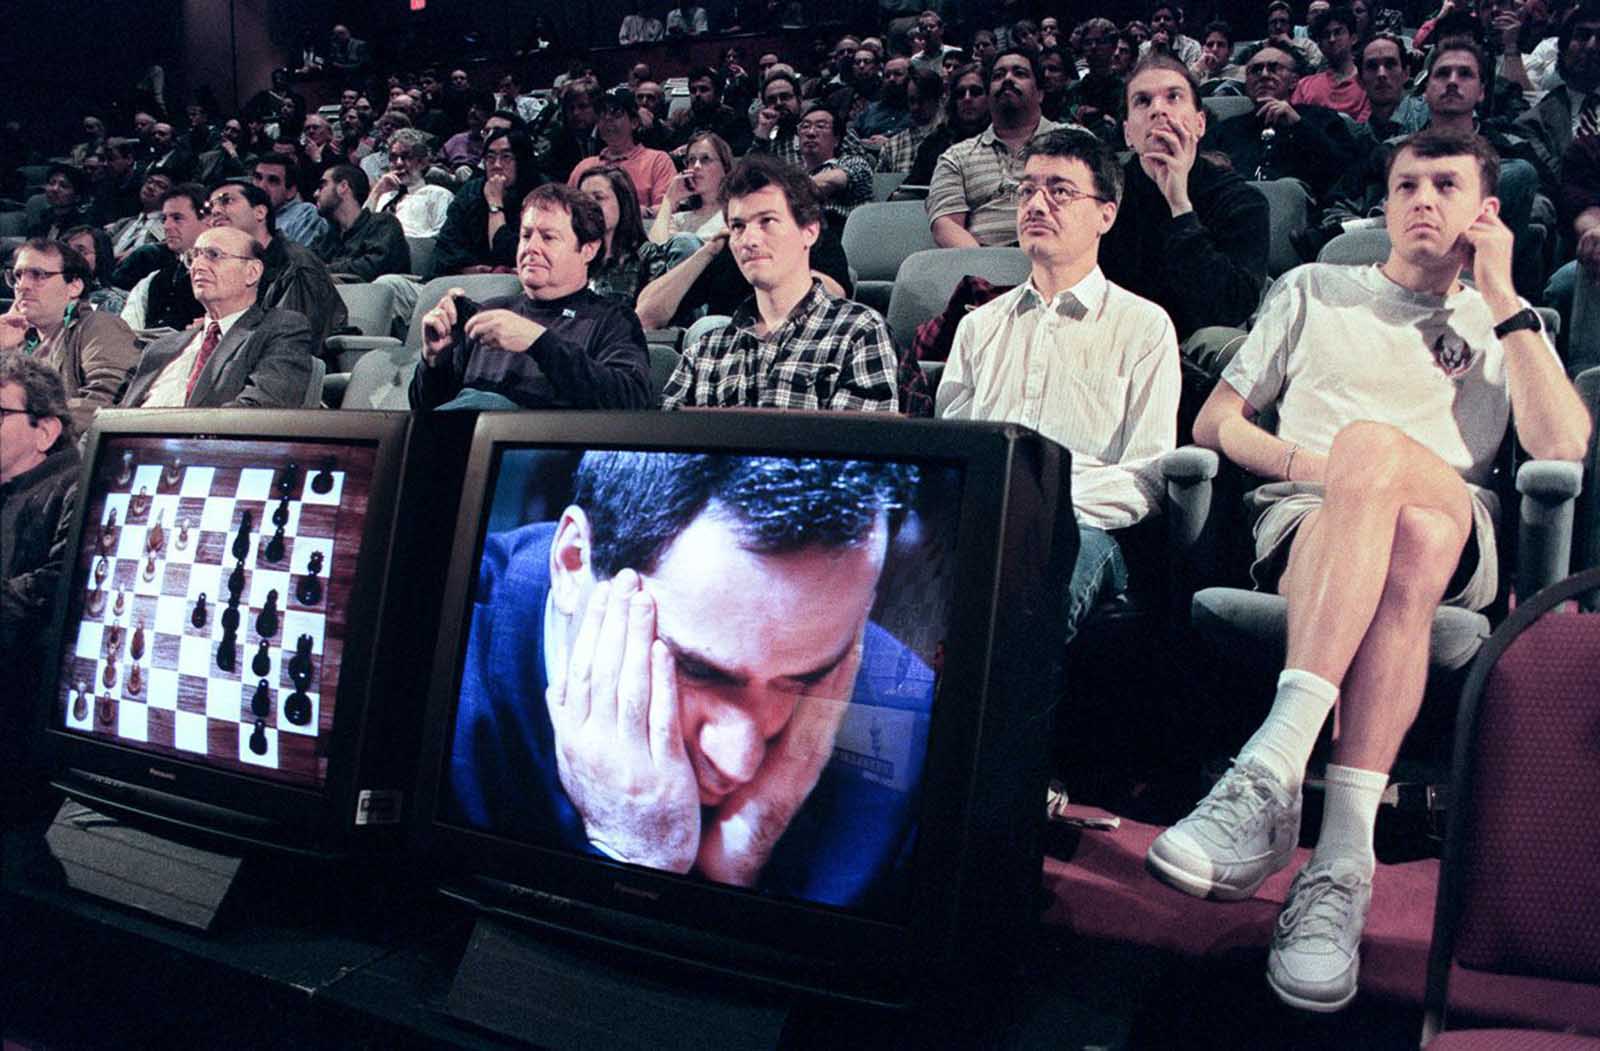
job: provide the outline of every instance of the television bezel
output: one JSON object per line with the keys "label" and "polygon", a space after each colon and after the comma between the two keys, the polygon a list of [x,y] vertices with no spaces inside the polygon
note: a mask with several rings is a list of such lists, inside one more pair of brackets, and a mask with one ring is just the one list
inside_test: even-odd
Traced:
{"label": "television bezel", "polygon": [[[85,436],[76,507],[50,628],[34,722],[34,739],[57,787],[97,808],[175,833],[187,832],[237,845],[327,856],[351,849],[343,834],[354,823],[364,739],[374,698],[370,696],[397,524],[397,505],[412,427],[407,413],[245,409],[184,409],[180,410],[100,410]],[[81,597],[73,597],[88,502],[103,449],[111,439],[124,438],[366,444],[374,449],[373,473],[347,613],[348,624],[329,740],[326,774],[321,786],[293,784],[142,749],[99,735],[87,735],[56,726],[59,673],[69,620],[81,610]]]}
{"label": "television bezel", "polygon": [[[973,828],[984,816],[973,785],[992,719],[1022,720],[1027,698],[1002,699],[995,693],[994,658],[1008,523],[1009,485],[1021,445],[1049,443],[1025,428],[1002,424],[873,419],[864,415],[722,411],[660,414],[568,413],[482,414],[467,463],[428,699],[411,842],[443,867],[504,888],[500,896],[453,888],[451,896],[474,903],[486,915],[504,919],[526,902],[528,922],[569,931],[612,947],[630,939],[629,917],[637,918],[642,956],[664,956],[782,986],[878,1004],[904,1006],[913,1002],[924,977],[960,968],[953,956],[974,940],[970,927],[989,906],[973,905],[972,896],[1002,889],[972,886],[975,842],[1009,838]],[[956,578],[944,665],[930,724],[907,918],[903,924],[817,903],[785,899],[528,843],[452,824],[443,813],[463,657],[471,622],[470,602],[495,493],[499,450],[517,448],[654,450],[835,457],[957,466],[963,473],[956,546]],[[1042,822],[1044,762],[1024,761],[1015,775],[1038,783],[1039,812],[1016,820]],[[643,940],[644,927],[683,930],[683,948]],[[1062,458],[1059,500],[1070,501],[1070,482]],[[765,973],[750,973],[745,962],[782,960]],[[1047,523],[1043,532],[1059,539],[1060,523]],[[1033,728],[1042,756],[1045,734]]]}

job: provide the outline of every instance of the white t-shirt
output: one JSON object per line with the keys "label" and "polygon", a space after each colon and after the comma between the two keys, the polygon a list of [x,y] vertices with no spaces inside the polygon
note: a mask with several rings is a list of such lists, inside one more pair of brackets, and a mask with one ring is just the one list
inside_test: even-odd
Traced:
{"label": "white t-shirt", "polygon": [[1257,411],[1278,404],[1278,436],[1317,453],[1327,454],[1336,434],[1353,421],[1374,421],[1392,425],[1439,456],[1471,484],[1486,486],[1509,420],[1510,400],[1502,343],[1493,335],[1493,316],[1479,292],[1466,287],[1447,297],[1409,291],[1387,278],[1378,265],[1307,264],[1285,274],[1274,287],[1249,334],[1221,377]]}

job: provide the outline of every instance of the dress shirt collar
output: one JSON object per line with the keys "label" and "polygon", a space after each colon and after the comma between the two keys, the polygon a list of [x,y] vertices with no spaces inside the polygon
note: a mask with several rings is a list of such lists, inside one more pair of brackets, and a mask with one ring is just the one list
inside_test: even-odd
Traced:
{"label": "dress shirt collar", "polygon": [[[782,323],[765,338],[769,341],[777,341],[791,331],[798,322],[832,298],[824,289],[820,280],[813,276],[810,289],[789,313]],[[738,308],[733,317],[733,326],[739,330],[748,330],[755,339],[762,340],[756,329],[761,320],[756,298],[753,294]]]}
{"label": "dress shirt collar", "polygon": [[[220,337],[225,337],[234,324],[248,311],[249,307],[240,310],[215,320],[220,329]],[[203,332],[214,321],[207,316],[202,318],[199,324]]]}
{"label": "dress shirt collar", "polygon": [[1037,307],[1045,307],[1059,314],[1077,319],[1098,317],[1105,304],[1108,282],[1097,265],[1073,286],[1058,293],[1047,302],[1036,288],[1032,276],[1021,288],[1015,308],[1016,315],[1020,316]]}

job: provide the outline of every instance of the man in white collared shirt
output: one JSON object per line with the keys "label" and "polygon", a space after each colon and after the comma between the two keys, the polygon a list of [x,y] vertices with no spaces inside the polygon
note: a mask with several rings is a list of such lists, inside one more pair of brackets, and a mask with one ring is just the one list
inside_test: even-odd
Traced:
{"label": "man in white collared shirt", "polygon": [[1106,280],[1098,265],[1099,242],[1116,218],[1123,174],[1114,154],[1088,131],[1063,128],[1035,138],[1025,149],[1016,220],[1021,244],[1033,263],[1029,281],[979,308],[961,320],[936,396],[936,415],[942,418],[997,420],[1027,425],[1072,450],[1073,502],[1080,530],[1080,550],[1068,591],[1067,638],[1100,599],[1125,589],[1128,571],[1113,533],[1158,512],[1163,488],[1156,460],[1175,446],[1181,367],[1173,324],[1162,308]]}
{"label": "man in white collared shirt", "polygon": [[435,237],[443,226],[448,209],[455,196],[450,190],[427,183],[424,177],[432,158],[426,133],[409,128],[401,128],[392,134],[388,144],[390,169],[374,181],[365,207],[374,212],[393,214],[400,222],[407,237]]}
{"label": "man in white collared shirt", "polygon": [[144,351],[118,407],[299,407],[304,404],[311,373],[311,330],[305,316],[292,310],[263,308],[257,304],[257,291],[264,273],[264,251],[256,240],[237,228],[210,228],[199,236],[190,255],[189,266],[194,294],[206,312],[194,328],[153,341]]}

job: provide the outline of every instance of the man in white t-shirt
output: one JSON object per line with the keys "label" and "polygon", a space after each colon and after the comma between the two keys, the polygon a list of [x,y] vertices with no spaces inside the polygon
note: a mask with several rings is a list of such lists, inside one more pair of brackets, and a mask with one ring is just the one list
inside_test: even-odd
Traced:
{"label": "man in white t-shirt", "polygon": [[1174,324],[1161,308],[1107,280],[1097,264],[1100,239],[1117,218],[1123,171],[1114,153],[1087,130],[1072,128],[1046,132],[1024,146],[1016,218],[1020,242],[1032,262],[1029,280],[968,314],[959,324],[935,399],[937,417],[1013,422],[1031,427],[1071,450],[1073,504],[1081,542],[1066,596],[1068,639],[1098,601],[1126,589],[1128,570],[1114,533],[1159,512],[1164,486],[1156,460],[1175,446],[1181,374]]}
{"label": "man in white t-shirt", "polygon": [[[1303,773],[1322,725],[1337,700],[1341,717],[1328,769],[1320,838],[1311,859],[1292,883],[1268,954],[1268,983],[1286,1004],[1312,1011],[1338,1011],[1356,995],[1361,933],[1371,895],[1375,814],[1399,745],[1422,703],[1433,615],[1440,602],[1480,609],[1497,593],[1492,503],[1481,489],[1514,409],[1518,439],[1533,457],[1578,460],[1587,449],[1589,419],[1535,315],[1512,289],[1512,236],[1485,188],[1497,185],[1498,157],[1480,136],[1428,129],[1398,147],[1387,171],[1386,223],[1393,248],[1384,264],[1367,268],[1312,264],[1285,274],[1194,424],[1196,439],[1270,482],[1255,493],[1256,581],[1288,598],[1287,659],[1269,715],[1209,796],[1152,844],[1146,863],[1157,877],[1194,896],[1242,900],[1288,862],[1298,841]],[[1276,435],[1252,422],[1269,407],[1280,415]],[[1464,268],[1472,273],[1476,291],[1459,280]]]}

